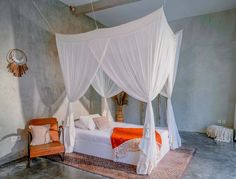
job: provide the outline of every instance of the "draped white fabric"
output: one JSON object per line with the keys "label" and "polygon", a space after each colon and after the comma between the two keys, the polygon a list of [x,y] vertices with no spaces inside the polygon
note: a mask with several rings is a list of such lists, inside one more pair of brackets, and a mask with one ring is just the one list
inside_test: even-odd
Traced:
{"label": "draped white fabric", "polygon": [[147,102],[147,106],[144,127],[144,134],[140,144],[140,148],[144,156],[141,157],[137,167],[137,173],[142,174],[150,173],[151,171],[156,165],[157,154],[155,136],[155,131],[154,116],[151,102],[160,92],[163,87],[168,76],[171,64],[173,62],[175,55],[175,49],[174,36],[172,32],[164,19],[165,18],[164,14],[160,14],[157,18],[155,22],[151,23],[144,28],[135,31],[135,33],[127,34],[110,39],[109,46],[101,67],[115,83],[131,96],[142,101]]}
{"label": "draped white fabric", "polygon": [[[140,19],[114,28],[100,29],[86,33],[74,35],[63,35],[57,34],[57,43],[67,94],[70,101],[74,101],[83,95],[93,80],[93,86],[99,94],[105,97],[109,97],[114,94],[119,92],[121,89],[137,99],[147,103],[143,137],[139,146],[142,153],[137,168],[137,173],[142,174],[149,174],[157,163],[157,149],[155,137],[155,127],[153,110],[151,101],[160,93],[171,72],[175,60],[176,52],[176,39],[168,24],[162,8],[161,9],[147,16]],[[105,73],[117,86],[113,87],[114,83],[106,84],[106,80],[102,82],[100,77]],[[73,125],[73,121],[69,121],[69,125]],[[99,85],[104,84],[103,88]],[[99,66],[103,71],[99,70]]]}
{"label": "draped white fabric", "polygon": [[58,49],[60,62],[62,69],[66,91],[69,102],[67,112],[67,118],[64,122],[64,140],[66,152],[68,153],[73,151],[75,140],[75,131],[73,114],[71,112],[70,103],[82,97],[89,87],[91,82],[95,75],[98,68],[98,62],[96,61],[91,53],[89,53],[89,49],[82,45],[78,44],[68,43],[66,42],[62,43],[57,41],[57,47]]}
{"label": "draped white fabric", "polygon": [[111,79],[107,76],[101,68],[99,68],[94,79],[92,83],[93,88],[103,97],[102,102],[102,115],[107,117],[109,120],[113,121],[113,120],[109,107],[107,100],[107,98],[109,98],[116,95],[122,91]]}
{"label": "draped white fabric", "polygon": [[[73,152],[73,148],[75,143],[75,132],[74,121],[74,117],[73,113],[68,112],[70,111],[70,107],[68,107],[67,111],[68,111],[66,116],[68,116],[64,123],[64,136],[63,136],[64,138],[63,143],[64,141],[65,151],[66,153],[70,153]],[[70,106],[70,103],[67,105]]]}
{"label": "draped white fabric", "polygon": [[180,147],[181,145],[181,140],[176,123],[174,113],[172,104],[171,100],[172,92],[173,90],[176,77],[177,70],[179,58],[180,51],[182,40],[182,30],[176,33],[176,39],[177,45],[176,50],[175,61],[171,66],[171,68],[168,79],[163,89],[162,90],[161,95],[162,95],[168,98],[167,101],[167,108],[166,115],[168,127],[170,143],[170,146],[173,150]]}

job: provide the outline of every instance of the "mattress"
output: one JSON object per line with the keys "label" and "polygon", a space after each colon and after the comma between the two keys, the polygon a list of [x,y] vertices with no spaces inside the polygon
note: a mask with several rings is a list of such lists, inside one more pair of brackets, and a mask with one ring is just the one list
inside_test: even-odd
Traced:
{"label": "mattress", "polygon": [[[95,129],[94,131],[77,128],[76,129],[76,136],[75,141],[74,152],[76,152],[94,156],[107,159],[112,160],[114,159],[113,154],[113,150],[111,145],[110,138],[112,131],[114,127],[138,128],[139,128],[144,126],[138,125],[125,123],[113,122],[112,124],[112,128],[105,130],[99,130]],[[165,128],[159,128],[159,127],[155,129],[158,131],[162,138],[162,144],[160,152],[160,156],[159,160],[161,160],[169,150],[170,149],[169,145],[168,130]],[[140,153],[140,151],[136,152],[129,152],[127,156],[125,157],[116,159],[117,162],[125,163],[135,165],[137,165],[139,159]]]}

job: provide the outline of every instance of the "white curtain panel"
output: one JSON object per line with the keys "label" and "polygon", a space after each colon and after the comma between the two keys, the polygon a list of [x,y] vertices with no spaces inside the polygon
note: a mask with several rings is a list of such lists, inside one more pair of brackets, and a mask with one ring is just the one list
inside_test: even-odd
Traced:
{"label": "white curtain panel", "polygon": [[64,133],[65,133],[64,138],[65,147],[66,153],[74,152],[73,151],[75,140],[75,133],[74,120],[72,112],[70,107],[70,103],[74,102],[84,95],[88,89],[99,67],[99,63],[92,53],[88,47],[87,41],[83,41],[83,43],[78,43],[66,40],[65,42],[63,39],[63,35],[57,35],[57,45],[59,56],[62,71],[67,95],[69,102],[67,112],[67,117],[64,122],[64,128],[65,126]]}
{"label": "white curtain panel", "polygon": [[[82,96],[88,88],[94,78],[100,64],[103,70],[118,87],[133,97],[147,103],[143,137],[139,146],[142,153],[137,168],[137,174],[150,174],[152,170],[157,164],[157,149],[155,137],[155,129],[153,109],[151,101],[160,93],[172,69],[172,65],[175,61],[176,49],[176,42],[175,35],[171,30],[168,24],[162,8],[155,12],[138,20],[119,26],[113,28],[99,29],[86,33],[74,35],[61,35],[57,34],[57,43],[67,94],[70,101],[74,101]],[[98,92],[106,96],[107,94],[103,93],[104,88],[100,89],[98,86],[94,85]],[[73,125],[73,122],[69,122],[68,125]],[[109,88],[108,90],[114,91]]]}
{"label": "white curtain panel", "polygon": [[162,90],[161,95],[162,95],[168,98],[167,101],[167,108],[166,115],[169,134],[170,144],[171,149],[173,149],[173,150],[180,147],[181,145],[181,140],[176,123],[174,113],[172,104],[171,100],[172,92],[173,90],[176,77],[177,70],[179,58],[180,51],[181,47],[182,39],[182,34],[183,34],[182,30],[178,32],[177,32],[175,36],[177,45],[176,50],[175,61],[176,62],[172,63],[171,68],[168,79],[163,89]]}
{"label": "white curtain panel", "polygon": [[102,96],[102,115],[107,117],[109,120],[113,121],[113,118],[110,111],[108,103],[107,98],[110,98],[116,95],[122,91],[105,73],[102,69],[103,68],[99,68],[94,79],[92,83],[93,88],[97,91],[98,94]]}
{"label": "white curtain panel", "polygon": [[[68,107],[67,112],[67,118],[64,122],[63,124],[64,128],[64,133],[63,137],[64,137],[62,142],[63,142],[65,147],[65,151],[66,153],[70,153],[74,151],[73,150],[75,142],[75,135],[74,118],[74,114],[69,112],[70,111],[70,107]],[[68,106],[72,105],[69,102]]]}

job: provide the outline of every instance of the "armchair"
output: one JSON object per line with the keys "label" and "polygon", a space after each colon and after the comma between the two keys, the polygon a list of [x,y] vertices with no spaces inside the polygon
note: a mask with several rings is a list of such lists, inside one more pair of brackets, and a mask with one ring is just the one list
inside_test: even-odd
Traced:
{"label": "armchair", "polygon": [[[30,167],[30,162],[32,158],[36,158],[37,157],[51,155],[55,154],[59,154],[60,157],[63,162],[64,158],[65,150],[64,146],[65,145],[60,142],[60,136],[61,134],[64,135],[64,131],[63,126],[59,126],[58,128],[58,122],[56,118],[43,118],[39,119],[33,119],[29,121],[28,130],[28,162],[27,167]],[[50,128],[49,131],[51,142],[47,144],[38,145],[34,146],[30,145],[32,138],[31,131],[29,127],[31,125],[47,125],[45,124],[50,124]]]}

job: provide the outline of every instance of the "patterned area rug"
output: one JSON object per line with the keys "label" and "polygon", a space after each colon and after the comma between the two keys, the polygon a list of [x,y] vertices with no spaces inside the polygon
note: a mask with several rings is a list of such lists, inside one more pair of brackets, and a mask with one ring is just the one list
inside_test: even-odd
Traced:
{"label": "patterned area rug", "polygon": [[46,158],[58,162],[93,173],[101,175],[107,177],[117,179],[123,179],[127,178],[132,179],[144,179],[149,178],[154,179],[169,179],[182,178],[183,174],[190,162],[195,152],[195,149],[182,149],[184,148],[173,151],[169,151],[166,155],[158,164],[157,168],[153,170],[150,176],[142,175],[136,175],[136,166],[115,162],[109,160],[96,157],[78,153],[65,154],[65,160],[62,162],[58,156],[50,156]]}

